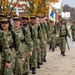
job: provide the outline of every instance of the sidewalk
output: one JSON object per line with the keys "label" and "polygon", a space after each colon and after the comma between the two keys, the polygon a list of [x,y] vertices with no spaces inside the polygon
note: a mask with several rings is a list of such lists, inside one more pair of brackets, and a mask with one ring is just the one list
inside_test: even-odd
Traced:
{"label": "sidewalk", "polygon": [[[69,40],[69,44],[71,49],[70,51],[69,50],[66,50],[66,56],[65,57],[61,56],[59,48],[56,48],[55,52],[50,51],[47,49],[47,62],[46,63],[45,62],[43,66],[41,66],[41,69],[37,69],[36,75],[75,75],[75,47],[74,46],[75,45],[75,42],[73,42]],[[31,73],[30,75],[32,75]],[[48,48],[48,47],[47,48]]]}
{"label": "sidewalk", "polygon": [[[43,64],[45,65],[41,66],[41,69],[37,69],[36,75],[75,75],[75,42],[74,42],[68,38],[66,39],[68,39],[68,43],[70,48],[70,52],[67,48],[66,46],[66,56],[62,57],[64,56],[61,56],[59,48],[56,48],[55,52],[49,51],[48,48],[49,48],[47,45],[47,62]],[[70,27],[71,26],[67,27],[70,28]],[[31,73],[30,75],[32,75]]]}

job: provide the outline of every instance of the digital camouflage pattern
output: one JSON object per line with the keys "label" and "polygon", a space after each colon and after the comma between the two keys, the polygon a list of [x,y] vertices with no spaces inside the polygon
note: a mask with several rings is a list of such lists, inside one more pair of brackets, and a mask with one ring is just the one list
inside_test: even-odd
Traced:
{"label": "digital camouflage pattern", "polygon": [[24,27],[26,31],[25,38],[25,43],[27,47],[27,50],[26,55],[27,53],[26,58],[24,64],[24,73],[29,73],[30,68],[29,64],[31,63],[29,62],[31,55],[30,57],[29,52],[32,52],[33,50],[33,42],[31,38],[31,33],[30,32],[29,25],[25,26],[27,27]]}
{"label": "digital camouflage pattern", "polygon": [[18,36],[19,40],[20,45],[19,43],[19,48],[17,53],[16,62],[16,66],[15,75],[22,75],[24,72],[23,66],[24,62],[20,60],[24,58],[25,60],[26,56],[25,52],[26,54],[26,48],[27,50],[25,43],[24,39],[25,39],[24,35],[23,34],[21,26],[18,30],[15,30],[15,32]]}
{"label": "digital camouflage pattern", "polygon": [[49,38],[50,39],[49,44],[53,50],[54,51],[56,44],[56,32],[55,25],[50,25],[50,29]]}

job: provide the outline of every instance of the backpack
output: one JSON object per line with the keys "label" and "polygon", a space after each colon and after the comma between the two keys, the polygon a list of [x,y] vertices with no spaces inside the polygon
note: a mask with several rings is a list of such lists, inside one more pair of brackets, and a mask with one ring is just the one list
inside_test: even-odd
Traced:
{"label": "backpack", "polygon": [[38,39],[39,37],[39,32],[41,29],[40,25],[39,27],[38,25]]}
{"label": "backpack", "polygon": [[29,25],[30,32],[31,34],[31,38],[33,38],[32,33],[32,26]]}
{"label": "backpack", "polygon": [[15,32],[13,31],[11,31],[12,37],[14,43],[14,47],[16,51],[16,43]]}
{"label": "backpack", "polygon": [[[33,38],[32,33],[32,26],[29,25],[29,27],[31,34],[31,38]],[[39,36],[39,30],[41,29],[39,25],[38,27],[38,38]]]}
{"label": "backpack", "polygon": [[22,27],[21,26],[23,34],[25,37],[26,30]]}

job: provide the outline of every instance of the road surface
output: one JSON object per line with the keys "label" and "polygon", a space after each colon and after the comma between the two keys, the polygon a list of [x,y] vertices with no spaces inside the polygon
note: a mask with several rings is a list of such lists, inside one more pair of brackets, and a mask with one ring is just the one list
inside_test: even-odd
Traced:
{"label": "road surface", "polygon": [[[62,57],[64,56],[61,56],[59,48],[56,48],[55,52],[49,51],[48,48],[48,44],[47,47],[47,58],[46,56],[47,60],[47,63],[46,61],[42,67],[41,65],[41,69],[37,69],[36,75],[75,75],[75,42],[74,42],[68,38],[68,42],[70,47],[70,52],[67,48],[66,46],[66,56]],[[30,71],[30,75],[33,75],[31,73]]]}

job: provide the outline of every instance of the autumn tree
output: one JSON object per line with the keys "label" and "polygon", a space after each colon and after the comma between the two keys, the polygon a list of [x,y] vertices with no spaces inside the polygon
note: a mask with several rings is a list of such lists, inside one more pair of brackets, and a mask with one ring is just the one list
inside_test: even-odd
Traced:
{"label": "autumn tree", "polygon": [[30,13],[37,14],[37,13],[40,14],[38,13],[44,14],[48,14],[49,10],[49,7],[47,6],[47,2],[50,2],[48,3],[53,2],[58,2],[60,0],[28,0],[30,7],[26,7],[29,13],[32,14]]}
{"label": "autumn tree", "polygon": [[13,2],[13,0],[0,0],[0,13],[2,13],[6,14],[10,13],[12,9],[11,10],[11,6]]}
{"label": "autumn tree", "polygon": [[[29,13],[29,14],[33,13],[34,14],[38,14],[36,13],[41,14],[39,13],[44,14],[48,14],[49,8],[47,5],[47,2],[58,2],[60,0],[16,0],[15,4],[14,2],[13,4],[13,0],[0,0],[0,12],[3,12],[7,14],[7,13],[11,13],[12,11],[16,6],[22,8],[22,10],[26,10],[24,11]],[[25,3],[20,4],[19,1],[23,1]],[[27,3],[27,4],[26,5],[26,3]],[[6,12],[6,10],[7,10],[7,11]]]}

